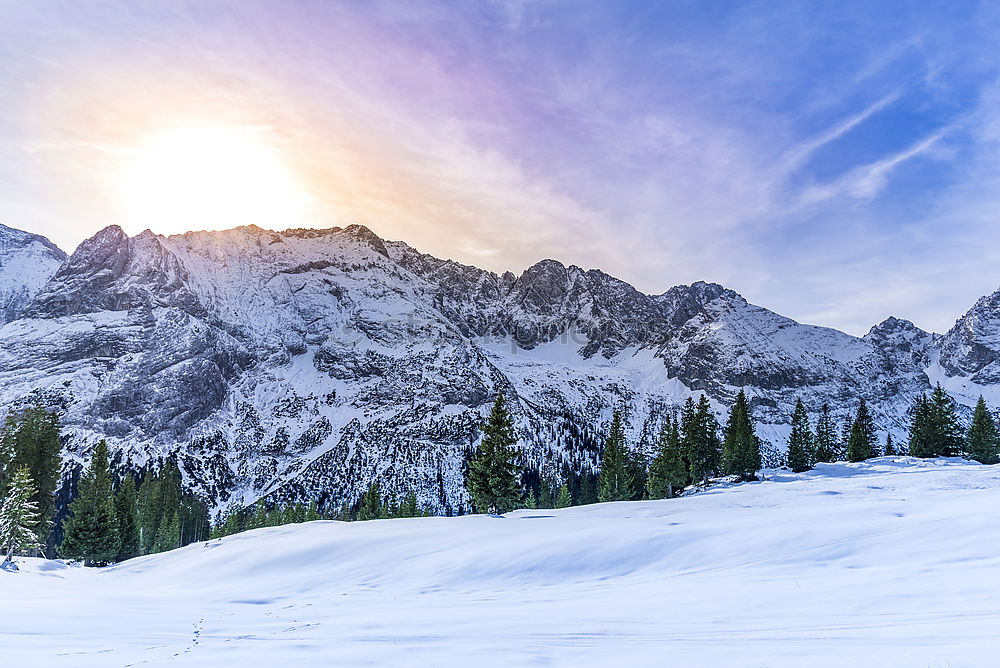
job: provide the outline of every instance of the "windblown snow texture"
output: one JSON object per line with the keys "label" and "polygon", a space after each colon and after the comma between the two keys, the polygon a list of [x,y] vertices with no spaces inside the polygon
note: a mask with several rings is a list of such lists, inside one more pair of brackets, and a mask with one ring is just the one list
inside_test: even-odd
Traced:
{"label": "windblown snow texture", "polygon": [[[464,457],[479,437],[479,422],[498,390],[509,395],[527,460],[551,478],[598,465],[592,439],[584,438],[618,405],[626,406],[633,447],[649,448],[664,414],[693,394],[706,392],[719,412],[745,387],[763,438],[781,444],[797,396],[814,416],[826,401],[844,418],[862,396],[869,401],[879,427],[902,436],[911,395],[940,380],[970,406],[980,391],[1000,400],[1000,293],[985,298],[944,337],[923,332],[907,321],[890,318],[859,339],[832,329],[801,324],[750,303],[722,285],[697,283],[649,296],[606,274],[545,259],[519,275],[493,273],[422,254],[404,243],[384,241],[362,225],[340,229],[269,231],[254,227],[162,237],[148,231],[133,237],[111,226],[81,245],[39,289],[41,278],[30,274],[3,289],[34,298],[16,300],[15,319],[0,329],[0,407],[42,402],[61,411],[70,435],[66,451],[68,467],[79,465],[99,438],[108,438],[118,467],[139,467],[176,455],[187,485],[221,507],[264,497],[287,501],[319,500],[329,511],[358,498],[373,480],[389,495],[416,490],[421,503],[443,511],[468,507],[461,473]],[[45,240],[5,229],[5,250],[4,267],[60,255]]]}

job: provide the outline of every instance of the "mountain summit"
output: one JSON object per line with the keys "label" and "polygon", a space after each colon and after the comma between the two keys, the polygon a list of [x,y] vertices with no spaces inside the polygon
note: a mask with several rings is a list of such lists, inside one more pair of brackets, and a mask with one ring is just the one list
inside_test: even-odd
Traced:
{"label": "mountain summit", "polygon": [[1000,354],[997,297],[985,298],[945,336],[934,336],[893,317],[859,338],[828,328],[804,325],[748,302],[732,290],[708,282],[675,287],[659,295],[647,295],[604,273],[545,259],[519,274],[498,274],[420,253],[404,243],[382,240],[363,225],[341,229],[268,231],[254,226],[165,237],[147,232],[131,237],[115,226],[100,231],[67,259],[43,239],[1,228],[5,242],[5,267],[47,258],[46,270],[21,292],[13,320],[0,330],[0,407],[39,402],[58,408],[71,435],[67,448],[72,461],[85,456],[96,439],[108,438],[120,466],[141,467],[156,459],[177,458],[187,484],[221,507],[266,496],[288,502],[316,498],[330,510],[357,499],[375,479],[390,496],[416,490],[423,505],[454,512],[469,505],[462,482],[464,457],[477,441],[483,411],[500,390],[507,395],[520,429],[527,467],[555,480],[569,471],[594,470],[599,460],[591,437],[616,406],[625,406],[635,447],[650,447],[663,416],[694,394],[705,392],[720,412],[743,387],[750,398],[763,438],[781,444],[797,397],[815,414],[825,402],[848,412],[862,396],[869,402],[880,429],[901,435],[912,395],[943,378],[967,406],[980,392],[1000,394],[992,368]]}
{"label": "mountain summit", "polygon": [[66,254],[46,238],[11,228],[0,224],[0,325],[14,319],[20,315],[32,297],[51,277],[66,258]]}

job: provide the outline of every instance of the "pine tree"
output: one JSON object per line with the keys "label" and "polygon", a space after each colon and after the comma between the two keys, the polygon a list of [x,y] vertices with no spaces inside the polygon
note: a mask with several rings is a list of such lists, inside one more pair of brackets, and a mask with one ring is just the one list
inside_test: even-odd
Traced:
{"label": "pine tree", "polygon": [[874,457],[876,445],[876,430],[864,399],[862,397],[855,419],[851,425],[850,434],[848,441],[847,452],[848,460],[852,462],[859,462]]}
{"label": "pine tree", "polygon": [[120,540],[108,461],[108,446],[103,440],[96,445],[90,464],[80,479],[78,497],[69,505],[69,515],[64,524],[64,538],[59,548],[60,554],[64,557],[83,561],[85,565],[104,565],[112,562],[119,552]]}
{"label": "pine tree", "polygon": [[756,473],[761,466],[760,442],[755,433],[749,403],[743,390],[740,390],[730,412],[724,432],[723,452],[724,472],[728,475],[737,475],[742,482],[756,480]]}
{"label": "pine tree", "polygon": [[911,410],[910,455],[918,457],[960,456],[965,448],[964,431],[959,421],[953,400],[938,383],[930,397],[918,396]]}
{"label": "pine tree", "polygon": [[8,485],[6,495],[0,508],[0,548],[6,556],[0,569],[9,570],[15,554],[42,547],[38,536],[40,525],[40,519],[36,503],[33,499],[35,491],[27,466],[16,471]]}
{"label": "pine tree", "polygon": [[830,412],[828,404],[824,404],[821,409],[820,416],[816,425],[816,430],[815,447],[816,445],[815,458],[815,462],[831,462],[836,461],[838,457],[837,432],[836,426]]}
{"label": "pine tree", "polygon": [[627,447],[621,413],[616,410],[613,414],[611,426],[602,457],[598,497],[600,502],[631,500],[636,491],[636,482]]}
{"label": "pine tree", "polygon": [[[151,471],[146,473],[138,489],[138,507],[140,551],[143,555],[153,553],[157,534],[163,514],[162,491],[159,475]],[[230,526],[238,520],[233,512],[227,515],[226,524]]]}
{"label": "pine tree", "polygon": [[689,465],[690,477],[693,482],[701,481],[702,484],[706,484],[709,476],[718,470],[721,457],[721,443],[718,436],[719,426],[710,406],[707,396],[702,394],[696,407],[693,400],[689,397],[682,412],[681,432]]}
{"label": "pine tree", "polygon": [[383,509],[379,487],[377,482],[373,482],[361,499],[357,512],[357,520],[364,521],[378,519],[382,517]]}
{"label": "pine tree", "polygon": [[179,512],[175,510],[168,518],[164,518],[159,525],[153,551],[156,553],[166,552],[177,548],[181,546],[181,537]]}
{"label": "pine tree", "polygon": [[984,398],[980,395],[975,409],[972,422],[967,433],[966,444],[966,451],[969,458],[984,464],[995,464],[1000,462],[1000,435],[996,423],[985,402]]}
{"label": "pine tree", "polygon": [[572,500],[568,485],[564,483],[559,489],[558,497],[555,502],[555,508],[564,508],[572,506]]}
{"label": "pine tree", "polygon": [[650,498],[657,499],[674,497],[675,490],[681,489],[686,485],[688,478],[688,471],[683,458],[683,451],[678,420],[668,418],[660,434],[658,441],[657,453],[651,465],[649,477],[647,484]]}
{"label": "pine tree", "polygon": [[317,504],[315,500],[312,500],[306,508],[304,516],[302,521],[306,522],[317,521],[323,519],[318,510]]}
{"label": "pine tree", "polygon": [[892,433],[887,433],[884,447],[883,451],[884,456],[889,457],[897,456],[899,454],[896,449],[895,443],[892,437]]}
{"label": "pine tree", "polygon": [[586,505],[593,504],[598,502],[598,477],[591,472],[587,471],[581,474],[578,505]]}
{"label": "pine tree", "polygon": [[792,416],[792,426],[787,449],[787,463],[793,472],[801,472],[811,469],[815,455],[815,447],[814,438],[806,411],[802,402],[798,398]]}
{"label": "pine tree", "polygon": [[45,533],[42,537],[47,552],[51,554],[54,538],[50,530],[55,513],[55,493],[59,479],[61,464],[60,422],[57,413],[47,411],[43,406],[37,406],[8,416],[0,439],[5,444],[0,449],[12,457],[8,466],[8,475],[23,467],[27,468],[35,489],[33,499],[38,509],[40,526],[45,527]]}
{"label": "pine tree", "polygon": [[399,516],[405,518],[419,517],[419,511],[417,497],[415,491],[410,490],[404,498],[400,506]]}
{"label": "pine tree", "polygon": [[911,456],[918,457],[932,457],[933,448],[927,440],[927,431],[926,424],[928,412],[928,403],[926,395],[922,393],[915,396],[914,400],[909,409],[910,421],[908,439],[908,451]]}
{"label": "pine tree", "polygon": [[501,514],[517,507],[521,497],[519,482],[521,473],[516,461],[517,452],[514,447],[517,442],[512,418],[506,406],[506,401],[502,393],[497,396],[483,430],[483,439],[469,464],[467,487],[474,504],[480,511],[492,514]]}
{"label": "pine tree", "polygon": [[119,549],[114,561],[121,562],[140,555],[139,533],[136,491],[134,481],[131,475],[126,474],[115,496],[115,508],[119,534]]}

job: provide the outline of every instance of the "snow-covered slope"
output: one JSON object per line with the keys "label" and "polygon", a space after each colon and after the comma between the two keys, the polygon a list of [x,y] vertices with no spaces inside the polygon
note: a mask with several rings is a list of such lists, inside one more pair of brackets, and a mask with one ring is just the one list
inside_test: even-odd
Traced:
{"label": "snow-covered slope", "polygon": [[20,318],[0,328],[0,408],[41,401],[62,411],[69,433],[68,462],[85,460],[97,438],[108,437],[120,466],[144,467],[151,459],[177,456],[187,483],[220,506],[246,503],[264,495],[279,500],[317,500],[329,510],[357,499],[374,479],[391,495],[416,490],[421,502],[444,512],[468,505],[462,482],[462,459],[476,441],[482,412],[501,389],[511,398],[529,466],[551,480],[597,465],[593,436],[617,404],[626,407],[634,446],[648,450],[664,415],[698,392],[707,392],[720,414],[740,388],[747,388],[764,438],[781,444],[796,397],[815,414],[827,401],[843,419],[863,396],[870,402],[880,429],[902,435],[911,396],[936,380],[960,385],[962,401],[974,401],[978,391],[996,392],[991,360],[1000,359],[1000,297],[985,299],[944,338],[925,333],[906,321],[890,318],[860,339],[831,329],[801,324],[748,302],[732,290],[708,282],[674,287],[659,295],[647,295],[609,275],[545,259],[519,275],[493,273],[422,254],[402,242],[386,242],[361,225],[341,229],[269,231],[255,227],[163,237],[148,232],[132,237],[111,226],[81,245],[35,296]]}
{"label": "snow-covered slope", "polygon": [[18,317],[32,297],[52,276],[66,258],[66,254],[44,237],[17,230],[0,224],[0,325]]}
{"label": "snow-covered slope", "polygon": [[321,522],[254,531],[96,570],[26,559],[22,573],[0,573],[0,606],[9,611],[0,630],[0,665],[49,667],[338,665],[343,666],[672,666],[724,668],[841,668],[845,666],[981,668],[996,665],[996,630],[1000,620],[1000,536],[1000,469],[959,461],[898,459],[822,466],[807,474],[775,474],[769,481],[718,489],[670,501],[604,504],[559,510],[518,511],[502,519],[475,516],[352,523]]}

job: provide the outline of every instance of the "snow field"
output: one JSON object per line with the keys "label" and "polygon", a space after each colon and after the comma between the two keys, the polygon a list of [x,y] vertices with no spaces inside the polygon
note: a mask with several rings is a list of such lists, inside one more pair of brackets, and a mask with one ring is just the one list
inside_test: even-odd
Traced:
{"label": "snow field", "polygon": [[0,665],[85,668],[92,666],[676,666],[792,668],[834,666],[996,666],[1000,623],[1000,469],[951,460],[884,458],[860,464],[828,464],[806,474],[771,472],[766,482],[721,487],[676,500],[601,504],[560,510],[524,510],[504,517],[425,518],[357,523],[320,522],[259,530],[134,560],[108,569],[86,569],[38,560],[21,560],[22,573],[1,573]]}

